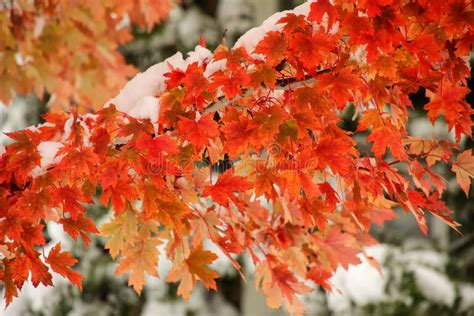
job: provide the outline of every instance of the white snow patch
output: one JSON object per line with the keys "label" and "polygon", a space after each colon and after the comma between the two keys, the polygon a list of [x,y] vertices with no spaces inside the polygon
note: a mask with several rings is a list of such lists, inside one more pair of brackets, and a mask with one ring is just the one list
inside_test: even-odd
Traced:
{"label": "white snow patch", "polygon": [[208,61],[212,56],[212,52],[208,49],[199,45],[195,46],[195,50],[188,53],[188,57],[186,60],[187,64],[189,65],[193,63],[197,62],[199,66]]}
{"label": "white snow patch", "polygon": [[423,266],[419,266],[414,268],[415,280],[417,286],[425,297],[433,302],[437,302],[443,304],[447,306],[453,306],[456,295],[454,286],[446,276],[434,270]]}
{"label": "white snow patch", "polygon": [[429,249],[416,249],[418,250],[409,251],[403,255],[402,260],[407,263],[411,266],[421,264],[429,267],[436,268],[441,268],[446,265],[448,259],[446,255],[436,251]]}
{"label": "white snow patch", "polygon": [[75,118],[71,117],[65,122],[64,127],[64,133],[63,133],[61,141],[66,142],[69,137],[71,133],[71,129],[74,119]]}
{"label": "white snow patch", "polygon": [[474,286],[471,284],[461,284],[459,288],[460,295],[461,299],[460,310],[463,311],[473,310],[474,308]]}
{"label": "white snow patch", "polygon": [[212,60],[208,65],[207,63],[206,69],[204,72],[204,76],[207,78],[209,78],[215,73],[221,70],[225,69],[225,68],[227,64],[227,59],[222,59],[220,60],[216,60],[218,61]]}
{"label": "white snow patch", "polygon": [[49,141],[45,141],[40,143],[37,147],[37,149],[40,155],[41,155],[41,159],[40,166],[44,168],[48,167],[49,165],[54,164],[60,161],[60,157],[55,156],[59,150],[59,149],[63,147],[63,144],[59,142]]}
{"label": "white snow patch", "polygon": [[160,105],[159,99],[155,97],[151,96],[145,96],[139,100],[136,104],[128,113],[131,116],[135,118],[145,119],[149,119],[153,123],[158,121]]}
{"label": "white snow patch", "polygon": [[56,156],[59,149],[63,147],[63,144],[59,142],[49,141],[45,141],[40,143],[37,147],[37,149],[41,157],[40,165],[35,167],[30,173],[33,178],[40,176],[46,173],[48,167],[52,165],[60,162],[63,156]]}
{"label": "white snow patch", "polygon": [[313,2],[315,2],[315,0],[311,1],[308,1],[296,7],[292,10],[294,14],[299,15],[303,15],[306,17],[309,15],[310,11],[310,7]]}
{"label": "white snow patch", "polygon": [[118,110],[123,112],[128,113],[135,107],[138,101],[145,97],[150,96],[154,97],[162,93],[166,87],[165,83],[166,79],[165,74],[175,69],[186,70],[187,65],[181,53],[177,51],[177,53],[165,60],[165,61],[152,66],[142,73],[138,74],[125,85],[118,95],[107,102],[104,107],[110,106],[110,104],[114,104]]}

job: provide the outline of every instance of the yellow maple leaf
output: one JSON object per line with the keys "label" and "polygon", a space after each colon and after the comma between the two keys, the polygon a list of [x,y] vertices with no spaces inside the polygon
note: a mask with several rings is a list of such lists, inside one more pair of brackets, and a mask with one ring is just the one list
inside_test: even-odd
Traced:
{"label": "yellow maple leaf", "polygon": [[106,223],[101,226],[99,230],[101,236],[105,237],[109,237],[105,245],[105,248],[108,249],[112,258],[115,259],[118,254],[123,250],[124,245],[127,241],[131,241],[137,233],[137,221],[134,213],[132,209],[128,209],[120,213],[117,217],[112,219],[109,223]]}
{"label": "yellow maple leaf", "polygon": [[152,237],[149,228],[145,226],[141,226],[139,233],[134,240],[126,245],[122,252],[124,258],[119,263],[115,272],[118,275],[126,273],[130,273],[128,284],[132,286],[137,293],[141,293],[145,279],[145,273],[153,276],[158,277],[158,260],[159,254],[157,246],[163,242],[157,237]]}

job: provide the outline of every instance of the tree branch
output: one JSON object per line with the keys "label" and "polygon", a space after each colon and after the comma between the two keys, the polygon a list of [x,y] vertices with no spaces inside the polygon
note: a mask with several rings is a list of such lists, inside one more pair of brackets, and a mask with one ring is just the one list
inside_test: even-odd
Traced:
{"label": "tree branch", "polygon": [[[212,104],[205,108],[203,115],[211,113],[218,111],[223,108],[251,94],[256,91],[253,89],[248,89],[241,94],[230,100],[223,97],[218,101]],[[296,88],[310,84],[316,82],[316,79],[314,77],[300,81],[295,81],[286,83],[288,84],[277,85],[273,90],[285,90],[289,87],[292,88]]]}

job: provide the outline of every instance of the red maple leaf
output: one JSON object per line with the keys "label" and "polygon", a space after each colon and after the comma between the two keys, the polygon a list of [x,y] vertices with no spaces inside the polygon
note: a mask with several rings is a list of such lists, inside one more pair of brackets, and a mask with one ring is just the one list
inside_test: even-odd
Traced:
{"label": "red maple leaf", "polygon": [[251,184],[249,183],[242,177],[233,176],[232,170],[228,170],[223,174],[218,177],[217,182],[213,185],[207,186],[203,191],[202,196],[210,196],[214,202],[218,203],[224,206],[229,206],[229,200],[233,201],[235,205],[238,204],[237,200],[233,192],[239,192],[247,190],[251,188]]}
{"label": "red maple leaf", "polygon": [[46,261],[50,266],[53,271],[70,280],[74,284],[82,291],[82,281],[83,277],[77,272],[71,269],[70,270],[70,266],[75,265],[78,261],[70,255],[70,253],[61,251],[61,243],[57,243],[51,250],[46,258]]}
{"label": "red maple leaf", "polygon": [[191,142],[198,152],[202,150],[203,147],[209,145],[209,141],[219,136],[218,124],[214,120],[208,116],[203,116],[198,120],[194,120],[183,117],[181,117],[178,123],[178,131],[183,137]]}
{"label": "red maple leaf", "polygon": [[270,32],[266,33],[265,37],[260,41],[255,50],[255,53],[259,53],[265,55],[266,59],[266,64],[271,67],[277,66],[284,57],[284,53],[286,50],[288,44],[285,37],[282,33],[273,31],[275,32]]}
{"label": "red maple leaf", "polygon": [[98,232],[96,227],[92,219],[84,217],[80,217],[76,219],[68,218],[64,218],[60,219],[59,223],[63,225],[65,231],[75,240],[77,240],[80,234],[85,246],[87,247],[91,240],[87,233],[95,234]]}

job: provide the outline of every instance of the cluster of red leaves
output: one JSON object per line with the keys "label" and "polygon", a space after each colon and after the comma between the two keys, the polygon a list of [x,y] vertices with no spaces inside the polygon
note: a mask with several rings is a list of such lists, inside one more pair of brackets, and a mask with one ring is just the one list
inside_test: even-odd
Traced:
{"label": "cluster of red leaves", "polygon": [[[473,37],[474,13],[472,2],[463,0],[415,1],[389,0],[380,1],[318,0],[313,3],[308,17],[291,13],[278,20],[281,30],[267,33],[252,52],[220,46],[213,55],[213,61],[226,59],[226,66],[209,78],[204,75],[208,62],[191,64],[185,71],[175,70],[167,74],[167,89],[160,97],[161,107],[158,125],[118,112],[113,105],[98,111],[96,115],[48,114],[45,125],[9,134],[17,142],[7,147],[0,161],[0,279],[6,287],[5,298],[8,304],[30,275],[33,284],[52,285],[48,266],[80,286],[80,277],[69,269],[75,261],[57,246],[43,259],[39,252],[45,242],[42,232],[47,221],[58,221],[75,241],[80,235],[86,246],[96,229],[84,210],[99,186],[102,190],[101,202],[113,208],[114,217],[100,228],[100,234],[108,238],[106,246],[112,256],[121,258],[116,273],[130,273],[129,283],[138,293],[142,290],[145,273],[157,276],[158,244],[165,243],[167,255],[174,263],[167,278],[169,282],[181,281],[177,292],[186,298],[199,279],[207,288],[215,289],[218,275],[207,267],[217,256],[203,247],[204,240],[211,240],[239,270],[235,256],[248,252],[256,266],[256,278],[272,307],[284,305],[292,313],[300,314],[306,309],[296,295],[311,290],[302,280],[311,281],[330,290],[329,279],[337,267],[360,263],[363,247],[377,242],[368,234],[371,225],[395,218],[394,207],[413,213],[422,231],[427,234],[426,213],[434,214],[454,228],[459,225],[450,218],[451,212],[440,199],[446,182],[432,167],[436,164],[450,165],[466,195],[474,172],[474,159],[470,150],[456,155],[461,135],[471,137],[473,110],[464,100],[469,72],[467,61]],[[407,134],[410,106],[409,95],[421,86],[427,89],[430,101],[425,108],[431,121],[443,115],[450,130],[454,129],[456,141],[416,138]],[[360,117],[356,134],[366,135],[373,151],[363,151],[347,131],[340,128],[341,113],[349,101],[354,105]],[[42,167],[38,146],[45,142],[61,143],[55,162]],[[227,166],[225,172],[219,175],[211,166]]]}
{"label": "cluster of red leaves", "polygon": [[129,17],[131,23],[150,30],[156,23],[166,18],[171,6],[171,0],[158,0],[68,1],[55,0],[51,1],[14,0],[0,2],[0,81],[0,102],[8,104],[15,93],[24,94],[34,92],[41,97],[47,92],[51,95],[49,105],[55,109],[68,109],[71,104],[76,105],[82,110],[96,109],[118,92],[135,70],[132,66],[127,65],[117,49],[119,45],[132,39],[130,26],[124,23],[125,17]]}

